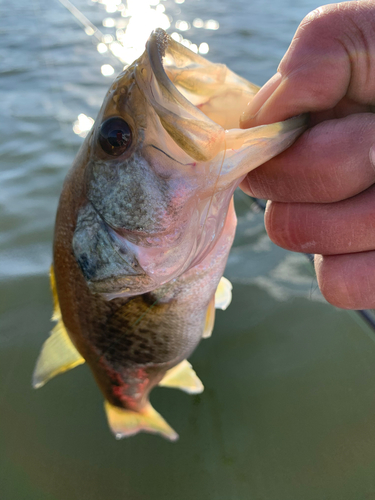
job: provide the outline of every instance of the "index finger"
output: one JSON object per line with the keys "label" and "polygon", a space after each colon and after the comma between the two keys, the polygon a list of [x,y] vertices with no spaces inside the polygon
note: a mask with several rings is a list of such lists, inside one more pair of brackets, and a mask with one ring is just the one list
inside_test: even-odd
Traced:
{"label": "index finger", "polygon": [[306,112],[316,112],[330,109],[337,105],[345,96],[361,104],[375,104],[375,38],[375,0],[357,2],[348,2],[321,7],[310,13],[301,23],[286,54],[279,65],[278,72],[259,92],[248,106],[243,115],[240,126],[244,128],[276,122]]}

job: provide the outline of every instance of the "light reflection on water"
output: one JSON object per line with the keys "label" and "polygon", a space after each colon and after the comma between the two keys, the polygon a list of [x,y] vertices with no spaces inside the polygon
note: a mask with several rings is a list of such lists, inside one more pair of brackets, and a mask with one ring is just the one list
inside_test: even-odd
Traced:
{"label": "light reflection on water", "polygon": [[[103,16],[110,12],[118,17],[103,17],[101,24],[106,28],[113,29],[113,34],[108,33],[101,35],[101,40],[97,45],[98,52],[106,56],[109,52],[126,66],[130,64],[143,53],[147,39],[152,31],[159,27],[167,31],[171,26],[172,17],[160,0],[129,0],[124,4],[117,0],[90,0],[94,3],[102,4],[105,8]],[[82,138],[86,136],[94,122],[93,118],[80,113],[73,124],[73,131]],[[209,53],[209,46],[207,42],[202,42],[198,45],[174,31],[171,36],[177,41],[196,53],[205,54]],[[63,5],[67,7],[78,20],[83,23],[86,34],[90,36],[100,32],[85,20],[85,16],[77,11],[76,7],[66,0],[60,0]],[[219,30],[219,24],[216,20],[210,19],[205,22],[199,18],[195,18],[192,25],[197,28],[204,28],[208,30]],[[114,76],[115,70],[109,61],[100,66],[101,75],[109,77]],[[178,31],[183,32],[190,30],[191,26],[187,21],[177,20],[174,25]],[[175,4],[183,4],[185,0],[176,0]]]}

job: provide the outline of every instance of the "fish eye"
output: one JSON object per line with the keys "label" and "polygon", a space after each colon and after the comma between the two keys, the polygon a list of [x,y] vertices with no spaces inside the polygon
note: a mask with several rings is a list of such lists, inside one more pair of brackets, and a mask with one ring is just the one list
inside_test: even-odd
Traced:
{"label": "fish eye", "polygon": [[129,148],[132,142],[132,133],[130,127],[126,121],[119,117],[111,117],[103,122],[99,130],[99,142],[104,152],[112,156],[120,156]]}

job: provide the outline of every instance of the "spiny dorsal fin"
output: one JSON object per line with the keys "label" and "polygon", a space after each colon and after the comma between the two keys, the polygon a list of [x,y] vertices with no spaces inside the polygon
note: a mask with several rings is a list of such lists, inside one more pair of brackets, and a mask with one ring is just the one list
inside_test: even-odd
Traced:
{"label": "spiny dorsal fin", "polygon": [[171,441],[176,441],[179,437],[178,435],[152,406],[150,403],[141,412],[137,412],[117,407],[105,400],[105,409],[109,425],[117,440],[134,435],[140,432],[145,432],[159,434]]}
{"label": "spiny dorsal fin", "polygon": [[34,388],[40,388],[50,379],[57,375],[84,363],[84,359],[75,348],[67,333],[62,320],[56,287],[53,265],[50,269],[50,281],[54,304],[52,319],[58,322],[52,331],[50,336],[44,343],[37,361],[33,376],[32,384]]}
{"label": "spiny dorsal fin", "polygon": [[232,290],[233,286],[229,280],[223,276],[220,280],[219,284],[215,293],[215,308],[224,310],[230,305],[232,298]]}
{"label": "spiny dorsal fin", "polygon": [[181,389],[189,394],[198,394],[204,391],[204,386],[193,369],[191,364],[187,360],[183,360],[183,361],[173,368],[167,371],[163,379],[159,382],[159,386]]}

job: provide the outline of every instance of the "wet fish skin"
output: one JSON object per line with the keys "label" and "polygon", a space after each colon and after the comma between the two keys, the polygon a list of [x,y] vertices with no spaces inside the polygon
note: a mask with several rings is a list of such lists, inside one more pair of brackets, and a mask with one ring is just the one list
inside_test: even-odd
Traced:
{"label": "wet fish skin", "polygon": [[[70,343],[68,351],[78,351],[71,361],[72,367],[86,360],[105,398],[108,419],[114,433],[120,438],[141,431],[156,432],[173,441],[178,436],[149,405],[149,393],[178,365],[184,361],[213,327],[213,301],[233,241],[236,223],[232,197],[234,190],[249,169],[254,168],[290,145],[305,127],[304,119],[300,118],[247,131],[236,129],[242,107],[255,95],[257,88],[231,72],[224,65],[214,65],[175,42],[160,29],[151,36],[142,57],[119,75],[108,92],[91,133],[86,138],[64,183],[57,213],[54,240],[54,274],[56,281],[55,317],[60,328],[66,330],[65,344]],[[104,151],[100,143],[101,125],[112,117],[121,117],[131,129],[132,142],[122,156],[112,156]],[[48,351],[42,351],[34,376],[34,385],[38,387],[59,371],[59,366],[47,367]],[[202,390],[190,368],[183,365],[193,383],[192,391]],[[172,383],[185,390],[186,377]],[[69,368],[68,353],[60,372]]]}

